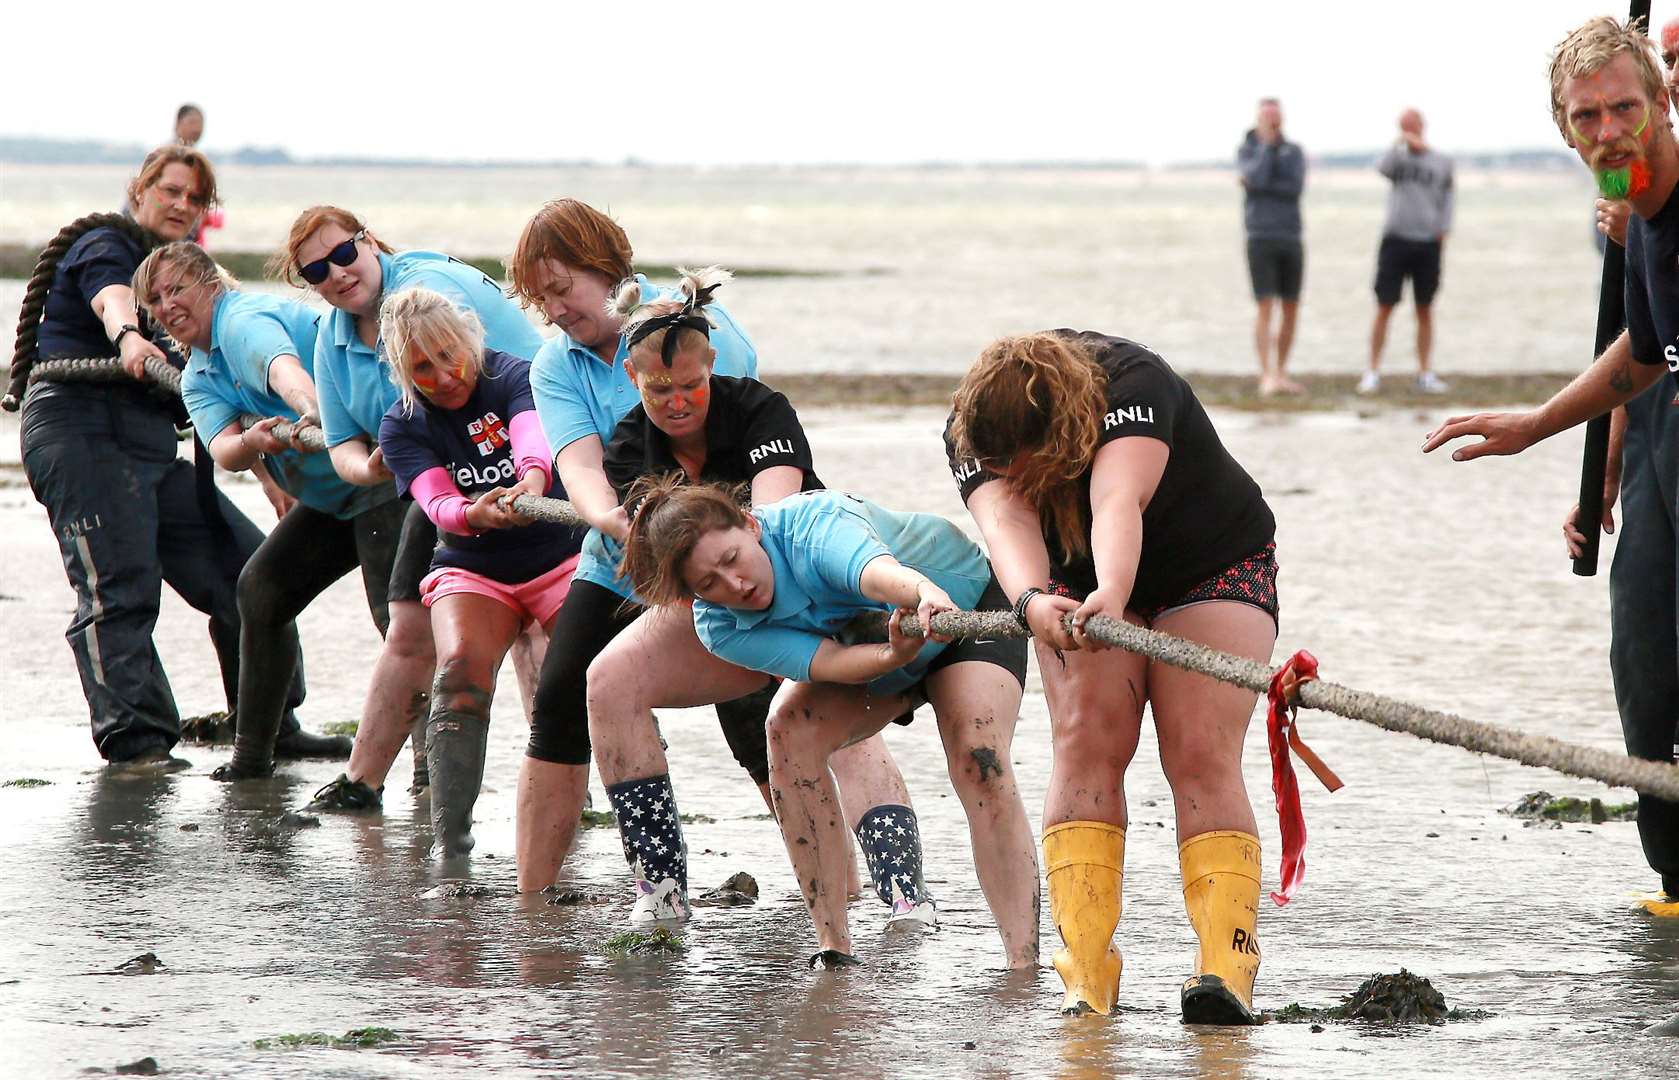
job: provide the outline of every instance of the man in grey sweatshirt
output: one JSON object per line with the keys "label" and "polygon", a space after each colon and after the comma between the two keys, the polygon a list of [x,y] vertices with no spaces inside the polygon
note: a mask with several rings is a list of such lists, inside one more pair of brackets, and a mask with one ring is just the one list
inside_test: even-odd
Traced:
{"label": "man in grey sweatshirt", "polygon": [[[1283,138],[1281,106],[1274,97],[1260,101],[1254,129],[1248,132],[1237,153],[1237,166],[1245,194],[1244,215],[1250,276],[1258,308],[1253,336],[1260,363],[1260,392],[1266,396],[1277,392],[1300,393],[1304,388],[1286,376],[1286,364],[1294,338],[1304,262],[1299,202],[1307,168],[1301,147]],[[1273,310],[1280,305],[1281,318],[1274,337],[1271,328]]]}
{"label": "man in grey sweatshirt", "polygon": [[1444,242],[1451,225],[1454,201],[1452,160],[1427,146],[1423,136],[1423,116],[1415,109],[1407,109],[1399,118],[1400,138],[1379,161],[1377,168],[1391,183],[1374,287],[1378,305],[1371,333],[1369,366],[1357,387],[1360,394],[1373,394],[1380,389],[1379,368],[1390,316],[1400,299],[1405,279],[1411,278],[1416,312],[1417,389],[1426,393],[1443,393],[1448,387],[1430,368],[1433,333],[1431,304],[1439,285]]}

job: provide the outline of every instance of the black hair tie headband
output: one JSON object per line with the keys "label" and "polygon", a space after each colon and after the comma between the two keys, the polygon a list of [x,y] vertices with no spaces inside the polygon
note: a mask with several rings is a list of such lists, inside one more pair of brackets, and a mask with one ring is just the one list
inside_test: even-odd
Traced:
{"label": "black hair tie headband", "polygon": [[691,329],[697,331],[709,341],[710,322],[700,310],[711,302],[717,285],[710,285],[700,289],[696,294],[687,298],[682,308],[666,314],[653,317],[638,325],[628,338],[628,347],[632,348],[641,341],[661,330],[670,330],[662,343],[661,358],[667,368],[672,368],[680,329]]}

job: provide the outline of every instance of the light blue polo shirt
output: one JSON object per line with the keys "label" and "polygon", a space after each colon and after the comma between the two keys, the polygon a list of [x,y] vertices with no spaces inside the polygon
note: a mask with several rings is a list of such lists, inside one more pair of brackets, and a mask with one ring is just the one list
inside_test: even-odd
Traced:
{"label": "light blue polo shirt", "polygon": [[[798,493],[752,511],[762,528],[761,542],[773,567],[774,587],[771,606],[763,611],[735,609],[696,600],[692,609],[697,635],[709,651],[732,664],[802,682],[810,682],[810,665],[823,639],[830,639],[857,614],[891,607],[868,599],[861,591],[862,570],[871,560],[887,554],[937,583],[961,609],[973,609],[991,580],[991,568],[983,552],[954,523],[934,514],[895,512],[839,491],[823,490]],[[928,641],[907,665],[869,682],[868,691],[881,697],[900,693],[917,684],[947,643]]]}
{"label": "light blue polo shirt", "polygon": [[[399,395],[388,375],[381,351],[362,344],[352,314],[333,308],[325,316],[316,344],[315,367],[323,430],[329,448],[356,438],[377,440],[380,421]],[[505,296],[500,287],[477,269],[441,253],[417,250],[391,255],[379,253],[384,297],[414,287],[430,288],[476,314],[484,327],[486,347],[531,360],[543,345],[542,335],[516,304]]]}
{"label": "light blue polo shirt", "polygon": [[[268,369],[277,356],[297,356],[306,373],[312,371],[320,313],[304,304],[272,295],[231,291],[221,294],[214,303],[209,351],[191,350],[183,377],[181,394],[200,440],[208,447],[213,438],[245,413],[296,420],[299,416],[269,385]],[[352,517],[397,495],[390,484],[362,490],[339,479],[326,452],[310,454],[287,451],[266,456],[267,468],[279,486],[310,508],[342,518]]]}
{"label": "light blue polo shirt", "polygon": [[[591,350],[562,332],[542,345],[533,361],[531,384],[544,433],[555,454],[577,440],[594,434],[605,448],[618,424],[641,400],[625,369],[628,350],[625,336],[620,335],[612,364],[605,363]],[[714,324],[709,338],[716,353],[712,372],[727,376],[757,378],[756,349],[726,309],[713,303],[704,309]],[[574,579],[589,581],[632,599],[631,585],[615,571],[622,553],[619,545],[592,528],[585,540]],[[668,299],[682,296],[679,289],[653,286],[645,276],[637,274],[644,298]]]}

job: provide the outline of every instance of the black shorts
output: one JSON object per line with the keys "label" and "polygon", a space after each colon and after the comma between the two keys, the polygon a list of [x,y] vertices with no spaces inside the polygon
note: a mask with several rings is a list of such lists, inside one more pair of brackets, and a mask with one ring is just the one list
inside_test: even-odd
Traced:
{"label": "black shorts", "polygon": [[1256,300],[1276,298],[1291,302],[1298,300],[1302,288],[1304,263],[1303,244],[1299,239],[1251,238],[1247,242],[1247,257],[1253,293]]}
{"label": "black shorts", "polygon": [[1378,303],[1388,308],[1400,302],[1404,280],[1408,277],[1412,280],[1414,301],[1419,308],[1431,305],[1440,283],[1442,246],[1439,241],[1416,241],[1385,234],[1380,244],[1374,289]]}
{"label": "black shorts", "polygon": [[[1024,690],[1030,641],[1023,637],[999,638],[960,638],[949,643],[930,664],[922,679],[903,692],[911,701],[910,707],[892,722],[906,726],[913,721],[915,709],[928,702],[926,683],[933,674],[955,664],[973,661],[989,663],[999,667],[1011,674]],[[1011,605],[994,575],[976,605],[976,610],[1007,610]]]}
{"label": "black shorts", "polygon": [[398,544],[388,592],[389,602],[409,601],[420,602],[420,584],[429,571],[437,541],[437,530],[418,503],[410,502],[403,523],[401,538]]}

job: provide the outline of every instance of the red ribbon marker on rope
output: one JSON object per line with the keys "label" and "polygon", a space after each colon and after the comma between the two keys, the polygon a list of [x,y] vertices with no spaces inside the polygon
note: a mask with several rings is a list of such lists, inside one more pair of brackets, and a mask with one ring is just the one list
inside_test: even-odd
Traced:
{"label": "red ribbon marker on rope", "polygon": [[1302,650],[1295,653],[1273,676],[1268,693],[1268,741],[1273,773],[1273,786],[1283,845],[1281,872],[1281,891],[1271,893],[1272,901],[1280,907],[1293,898],[1303,879],[1306,830],[1297,781],[1289,755],[1291,747],[1330,793],[1340,789],[1343,781],[1301,740],[1297,729],[1295,700],[1299,684],[1318,678],[1318,662],[1309,652]]}

